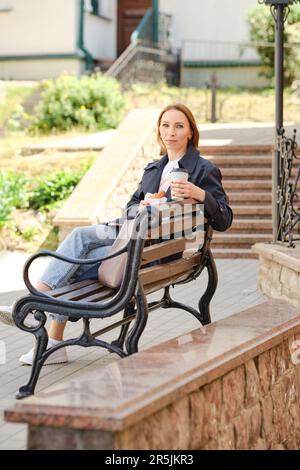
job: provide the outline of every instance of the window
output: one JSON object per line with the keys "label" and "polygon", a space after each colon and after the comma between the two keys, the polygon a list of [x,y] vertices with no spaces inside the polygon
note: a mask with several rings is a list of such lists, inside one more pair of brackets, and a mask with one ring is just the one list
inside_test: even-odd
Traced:
{"label": "window", "polygon": [[91,12],[96,15],[99,15],[100,14],[100,10],[99,6],[100,7],[99,3],[102,3],[98,1],[100,0],[91,0],[91,7],[92,11]]}
{"label": "window", "polygon": [[109,0],[91,0],[91,13],[95,15],[103,17],[107,19],[111,19],[112,17],[112,2]]}

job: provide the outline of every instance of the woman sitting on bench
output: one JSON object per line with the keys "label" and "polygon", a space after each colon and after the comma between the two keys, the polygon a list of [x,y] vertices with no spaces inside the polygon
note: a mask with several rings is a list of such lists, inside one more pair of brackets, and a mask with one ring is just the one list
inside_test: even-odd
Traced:
{"label": "woman sitting on bench", "polygon": [[[220,170],[209,161],[201,157],[198,150],[199,132],[192,112],[183,104],[176,104],[165,107],[160,114],[157,125],[157,138],[164,156],[160,159],[148,164],[145,169],[143,176],[138,188],[126,206],[126,216],[133,219],[140,210],[150,203],[144,200],[146,192],[152,193],[162,191],[166,193],[167,201],[171,200],[171,187],[173,195],[180,199],[189,198],[195,199],[204,204],[204,212],[211,226],[218,231],[226,231],[232,223],[232,212],[228,204],[228,199],[222,186]],[[110,248],[117,236],[117,227],[105,224],[76,228],[70,233],[58,248],[57,252],[68,257],[80,259],[90,259],[108,255]],[[79,267],[59,260],[52,260],[36,286],[39,291],[46,291],[60,287],[70,283],[85,279],[97,279],[98,266],[84,265]],[[56,345],[62,340],[67,318],[66,316],[50,313],[51,321],[49,332],[49,347]],[[53,353],[44,364],[56,364],[68,361],[66,348],[61,348]],[[12,314],[12,306],[1,306],[0,311],[0,321],[8,325],[14,325]],[[171,181],[171,171],[178,167],[186,169],[189,175],[188,181],[180,180]],[[31,365],[34,357],[34,347],[29,352],[21,356],[20,361],[24,364]],[[37,321],[32,317],[32,323]]]}

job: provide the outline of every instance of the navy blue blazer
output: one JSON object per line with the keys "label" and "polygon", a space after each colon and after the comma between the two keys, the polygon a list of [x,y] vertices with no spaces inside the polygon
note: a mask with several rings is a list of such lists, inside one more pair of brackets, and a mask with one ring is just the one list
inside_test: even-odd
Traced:
{"label": "navy blue blazer", "polygon": [[[205,215],[213,228],[218,231],[225,231],[232,225],[233,214],[229,204],[228,198],[222,186],[222,176],[220,171],[214,164],[200,156],[199,152],[194,146],[189,146],[187,152],[179,161],[179,166],[185,168],[189,174],[188,180],[205,191],[206,193],[204,204]],[[138,188],[132,196],[125,209],[125,217],[134,218],[137,214],[139,202],[143,200],[147,192],[154,193],[158,191],[162,173],[164,168],[168,161],[168,156],[164,155],[161,159],[150,163],[145,167],[143,176]],[[170,187],[166,195],[169,202],[171,199]]]}
{"label": "navy blue blazer", "polygon": [[[220,170],[209,161],[201,157],[199,152],[195,147],[190,146],[185,155],[179,160],[179,166],[185,168],[189,174],[189,181],[204,190],[206,193],[204,204],[205,215],[214,229],[218,231],[226,231],[231,225],[233,216],[232,211],[228,204],[228,199],[221,182],[222,178]],[[137,213],[139,204],[147,192],[153,193],[158,191],[162,173],[164,168],[168,161],[168,156],[164,155],[161,159],[148,164],[145,168],[143,176],[138,188],[132,196],[126,207],[124,217],[134,218]],[[98,279],[98,266],[93,266],[82,275],[75,280],[80,281],[86,279]],[[106,224],[115,224],[118,226],[124,222],[124,218],[120,218]],[[171,199],[170,187],[166,194],[169,201]],[[70,318],[71,322],[75,320]]]}

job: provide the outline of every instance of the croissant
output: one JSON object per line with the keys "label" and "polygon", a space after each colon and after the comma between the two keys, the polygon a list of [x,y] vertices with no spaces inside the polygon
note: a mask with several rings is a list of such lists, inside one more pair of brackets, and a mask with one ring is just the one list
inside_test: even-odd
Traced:
{"label": "croissant", "polygon": [[166,195],[165,191],[161,190],[163,191],[159,191],[158,193],[154,193],[150,196],[148,196],[152,199],[159,199],[165,197]]}

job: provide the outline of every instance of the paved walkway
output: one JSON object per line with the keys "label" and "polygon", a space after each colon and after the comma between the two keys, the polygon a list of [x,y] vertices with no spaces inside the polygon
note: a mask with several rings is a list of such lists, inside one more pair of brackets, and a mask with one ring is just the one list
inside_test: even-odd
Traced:
{"label": "paved walkway", "polygon": [[[206,124],[200,125],[200,146],[213,145],[220,145],[224,146],[229,145],[274,145],[275,127],[274,123],[267,122],[265,123],[255,123],[227,124],[226,123]],[[292,136],[293,129],[297,129],[299,134],[300,127],[298,123],[287,122],[285,125],[286,134],[290,137]]]}
{"label": "paved walkway", "polygon": [[[239,124],[233,123],[199,124],[200,133],[200,146],[215,146],[238,145],[269,145],[274,143],[275,128],[274,123],[267,122],[263,123],[243,123]],[[22,151],[23,156],[41,152],[48,149],[54,149],[60,151],[71,151],[102,150],[109,142],[116,132],[116,130],[109,130],[98,132],[62,140],[58,139],[51,141],[24,147]],[[286,122],[285,127],[288,136],[291,136],[294,128],[298,129],[299,134],[299,123]]]}
{"label": "paved walkway", "polygon": [[[14,395],[19,386],[27,382],[30,370],[28,367],[20,365],[18,361],[19,356],[30,348],[33,342],[31,336],[17,329],[0,325],[0,339],[6,347],[6,362],[0,366],[0,450],[9,449],[26,449],[26,429],[24,425],[5,423],[2,417],[3,410],[15,403]],[[258,261],[237,259],[233,260],[219,259],[217,263],[219,278],[219,284],[211,306],[212,321],[215,321],[263,302],[265,298],[257,289],[257,279]],[[97,369],[107,362],[119,360],[118,356],[109,353],[99,348],[86,348],[75,347],[68,348],[69,364],[48,366],[43,368],[37,388],[37,392],[61,381],[67,380],[84,372]],[[150,313],[148,323],[140,343],[140,349],[144,349],[199,327],[197,320],[186,312],[171,309],[167,310],[160,309]],[[20,263],[24,261],[24,255],[14,254],[14,266],[9,274],[1,268],[10,266],[8,256],[0,258],[0,285],[7,286],[0,294],[0,304],[8,303],[26,292],[22,288],[20,277],[13,276],[14,284],[10,284],[6,281],[13,273],[17,274],[21,270]],[[205,276],[191,284],[179,286],[174,290],[173,297],[182,302],[186,302],[196,307],[199,298],[205,287]],[[70,324],[67,329],[66,337],[70,338],[79,333],[81,326],[80,322]],[[117,332],[109,332],[108,337],[114,338]],[[102,327],[110,320],[99,320]],[[39,268],[33,273],[34,277],[39,275]],[[157,293],[152,295],[153,299],[157,297]]]}
{"label": "paved walkway", "polygon": [[22,155],[29,155],[42,152],[49,149],[64,152],[73,151],[77,151],[102,150],[109,142],[116,132],[117,131],[113,129],[109,129],[109,130],[93,133],[81,135],[65,139],[58,138],[50,141],[41,143],[28,145],[22,148]]}

